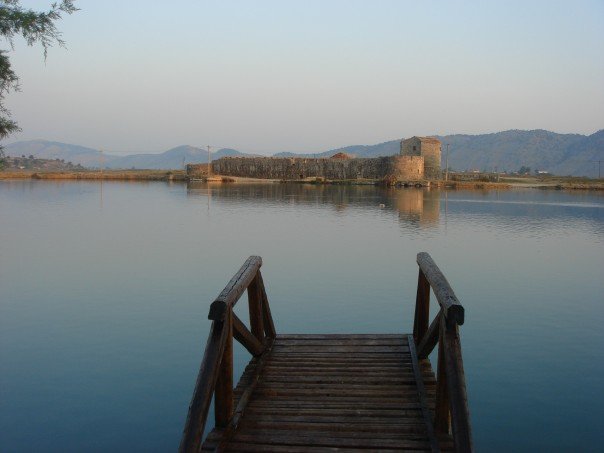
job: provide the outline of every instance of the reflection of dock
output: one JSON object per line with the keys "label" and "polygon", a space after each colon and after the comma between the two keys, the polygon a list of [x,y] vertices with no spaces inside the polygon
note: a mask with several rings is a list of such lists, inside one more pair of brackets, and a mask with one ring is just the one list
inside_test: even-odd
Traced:
{"label": "reflection of dock", "polygon": [[[459,330],[464,321],[464,310],[444,276],[426,252],[417,255],[419,270],[413,334],[304,334],[288,335],[277,333],[260,269],[263,260],[257,256],[250,257],[211,305],[208,317],[212,324],[191,403],[180,447],[182,453],[205,451],[295,452],[340,449],[348,451],[407,450],[472,452],[473,446]],[[252,356],[238,384],[234,386],[233,361],[233,340],[238,341]],[[249,329],[234,311],[235,303],[247,291]],[[215,428],[204,438],[204,430],[213,399]],[[432,323],[429,317],[430,297],[432,291],[440,307]],[[428,355],[437,347],[438,370],[435,377]]]}

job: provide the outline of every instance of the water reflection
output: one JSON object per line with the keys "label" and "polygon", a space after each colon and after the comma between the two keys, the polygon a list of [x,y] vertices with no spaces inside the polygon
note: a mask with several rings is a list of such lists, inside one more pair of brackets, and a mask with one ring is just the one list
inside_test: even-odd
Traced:
{"label": "water reflection", "polygon": [[[604,401],[597,389],[602,388],[603,364],[596,360],[604,343],[603,304],[604,193],[520,190],[496,192],[393,189],[368,186],[320,186],[289,184],[190,185],[158,182],[41,181],[0,181],[0,427],[2,451],[171,451],[178,443],[209,328],[206,308],[248,255],[261,254],[273,314],[280,332],[339,333],[405,332],[412,328],[418,251],[429,251],[446,274],[467,311],[462,333],[468,387],[477,449],[486,451],[587,450],[600,443]],[[238,377],[250,358],[243,353],[234,360]]]}
{"label": "water reflection", "polygon": [[438,225],[440,212],[440,196],[439,192],[429,190],[429,189],[405,189],[394,192],[395,207],[398,211],[399,219],[404,222],[421,227],[430,227]]}
{"label": "water reflection", "polygon": [[402,223],[414,227],[433,227],[439,224],[441,192],[429,189],[407,188],[377,188],[373,186],[347,186],[292,184],[267,184],[211,185],[201,182],[192,182],[187,185],[187,195],[191,197],[207,197],[209,206],[212,198],[222,203],[264,203],[331,207],[334,211],[342,213],[350,209],[376,211],[383,211],[396,214]]}
{"label": "water reflection", "polygon": [[485,191],[472,190],[444,191],[426,188],[389,188],[369,186],[290,184],[208,184],[200,182],[188,183],[186,190],[187,196],[207,198],[208,210],[213,201],[226,207],[273,206],[284,206],[313,209],[329,209],[336,214],[370,212],[373,216],[394,215],[402,228],[411,233],[420,231],[446,229],[450,221],[457,225],[469,222],[475,225],[492,226],[496,223],[501,230],[512,232],[522,230],[537,235],[561,225],[556,221],[583,221],[585,227],[603,234],[604,196],[598,193],[524,190]]}

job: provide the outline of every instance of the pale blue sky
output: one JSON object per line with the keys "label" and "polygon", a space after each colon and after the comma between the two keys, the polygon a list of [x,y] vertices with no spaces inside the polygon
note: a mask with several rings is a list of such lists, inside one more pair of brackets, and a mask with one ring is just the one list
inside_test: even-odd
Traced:
{"label": "pale blue sky", "polygon": [[[592,133],[604,127],[604,1],[330,1],[153,1],[79,0],[80,11],[58,23],[69,49],[52,48],[45,64],[40,47],[27,48],[19,39],[10,57],[21,80],[22,92],[9,95],[6,104],[24,130],[6,141],[40,138],[74,143],[118,153],[157,152],[182,144],[231,147],[250,152],[315,151],[353,144],[371,144],[412,135],[493,132],[509,129],[545,129],[561,132]],[[51,2],[23,0],[23,5],[43,9]]]}

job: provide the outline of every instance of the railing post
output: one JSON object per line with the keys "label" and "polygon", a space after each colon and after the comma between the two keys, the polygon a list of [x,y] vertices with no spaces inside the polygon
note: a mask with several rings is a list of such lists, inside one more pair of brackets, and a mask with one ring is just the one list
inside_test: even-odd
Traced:
{"label": "railing post", "polygon": [[447,386],[448,386],[451,415],[451,429],[455,445],[456,451],[473,452],[473,445],[470,420],[461,348],[458,325],[455,322],[445,323],[446,329],[444,336],[444,344],[447,373]]}
{"label": "railing post", "polygon": [[441,319],[439,331],[438,356],[437,375],[435,403],[435,410],[434,428],[437,433],[443,433],[448,434],[450,429],[450,410],[449,393],[447,379],[445,348],[445,339],[446,317],[442,315]]}
{"label": "railing post", "polygon": [[260,270],[258,270],[257,277],[258,284],[260,291],[262,302],[262,308],[264,327],[265,334],[267,338],[272,339],[276,338],[276,332],[275,327],[270,308],[269,303],[264,284]]}
{"label": "railing post", "polygon": [[224,321],[224,326],[228,331],[226,337],[226,341],[220,365],[217,382],[216,381],[214,406],[215,412],[215,425],[219,428],[223,428],[227,426],[233,414],[233,337],[232,310],[228,309]]}
{"label": "railing post", "polygon": [[259,282],[259,276],[260,272],[259,270],[255,277],[251,282],[247,290],[248,296],[249,313],[251,332],[262,345],[264,342],[264,329],[262,299],[263,299]]}
{"label": "railing post", "polygon": [[420,345],[419,344],[428,330],[429,324],[429,313],[430,291],[430,283],[429,283],[420,267],[419,271],[415,311],[413,335],[416,345]]}

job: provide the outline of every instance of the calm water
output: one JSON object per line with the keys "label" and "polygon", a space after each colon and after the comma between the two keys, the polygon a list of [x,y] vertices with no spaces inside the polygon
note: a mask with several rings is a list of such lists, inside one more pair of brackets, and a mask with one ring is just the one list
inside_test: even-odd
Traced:
{"label": "calm water", "polygon": [[[207,318],[208,306],[248,255],[257,254],[264,258],[263,273],[278,332],[410,332],[417,273],[416,252],[429,251],[445,273],[466,309],[466,322],[461,331],[475,441],[481,451],[587,451],[601,445],[604,410],[604,296],[604,195],[521,190],[505,192],[445,192],[404,189],[286,185],[188,186],[166,183],[0,182],[0,451],[174,451],[177,447],[210,324]],[[240,348],[236,352],[236,370],[240,373],[248,358]]]}

